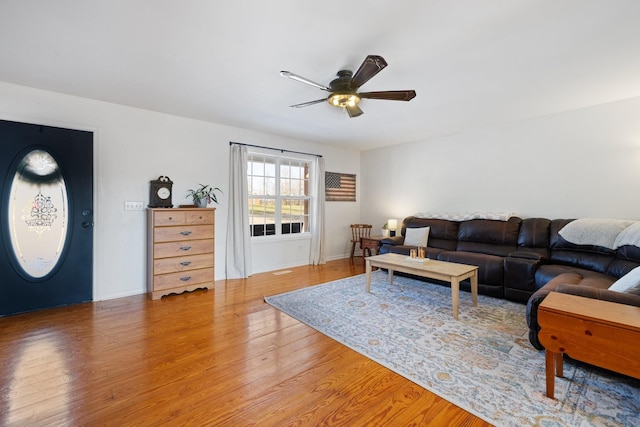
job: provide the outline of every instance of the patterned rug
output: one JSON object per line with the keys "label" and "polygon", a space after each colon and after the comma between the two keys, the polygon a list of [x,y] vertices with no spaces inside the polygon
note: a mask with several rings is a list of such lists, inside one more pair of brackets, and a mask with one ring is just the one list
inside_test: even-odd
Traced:
{"label": "patterned rug", "polygon": [[564,378],[556,378],[555,400],[546,397],[544,352],[537,351],[529,344],[524,305],[480,295],[477,308],[472,306],[470,293],[461,292],[459,320],[455,321],[452,316],[450,288],[396,276],[393,285],[388,284],[386,273],[379,270],[372,274],[371,294],[365,293],[365,276],[361,275],[266,298],[269,304],[490,423],[501,426],[640,426],[640,381],[565,359]]}

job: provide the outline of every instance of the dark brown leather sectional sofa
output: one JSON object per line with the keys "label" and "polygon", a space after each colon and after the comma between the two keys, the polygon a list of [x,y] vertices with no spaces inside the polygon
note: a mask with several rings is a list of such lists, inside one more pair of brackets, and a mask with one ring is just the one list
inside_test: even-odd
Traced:
{"label": "dark brown leather sectional sofa", "polygon": [[[528,304],[526,319],[530,329],[529,338],[533,346],[538,349],[544,348],[538,340],[537,308],[549,291],[556,291],[612,301],[640,307],[640,296],[607,290],[614,282],[640,264],[640,248],[636,246],[624,246],[614,250],[598,246],[578,245],[568,242],[558,233],[571,219],[520,218],[512,217],[505,221],[482,219],[457,221],[410,216],[403,220],[400,234],[383,240],[380,253],[398,253],[408,255],[412,247],[403,245],[406,228],[430,227],[426,257],[445,261],[456,262],[479,266],[479,292],[494,297],[503,298]],[[468,291],[470,284],[462,282],[461,288]]]}

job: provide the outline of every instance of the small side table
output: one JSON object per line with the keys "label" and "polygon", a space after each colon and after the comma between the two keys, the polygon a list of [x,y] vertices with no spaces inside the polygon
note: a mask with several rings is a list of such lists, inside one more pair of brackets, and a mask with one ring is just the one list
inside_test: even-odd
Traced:
{"label": "small side table", "polygon": [[360,247],[361,245],[363,259],[367,256],[378,255],[378,251],[381,245],[381,240],[385,238],[381,236],[373,236],[365,237],[361,238]]}
{"label": "small side table", "polygon": [[640,308],[616,303],[555,292],[551,292],[545,298],[538,308],[538,319],[541,329],[538,335],[540,342],[545,346],[546,382],[547,397],[554,398],[554,376],[563,377],[563,354],[567,354],[577,360],[640,379],[640,361],[638,357],[640,350]]}

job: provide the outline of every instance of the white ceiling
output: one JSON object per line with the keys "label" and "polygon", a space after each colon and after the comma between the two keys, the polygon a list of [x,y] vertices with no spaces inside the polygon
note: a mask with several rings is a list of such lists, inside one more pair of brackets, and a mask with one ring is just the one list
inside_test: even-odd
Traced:
{"label": "white ceiling", "polygon": [[[640,0],[327,0],[321,1],[281,0],[0,0],[0,80],[7,82],[307,140],[362,149],[426,139],[474,127],[538,116],[640,96]],[[327,85],[341,68],[355,70],[369,53],[383,56],[390,65],[362,87],[362,91],[416,89],[417,97],[410,102],[363,100],[360,105],[366,114],[350,120],[344,111],[323,103],[295,110],[287,106],[326,97],[326,92],[282,77],[278,72],[285,69]]]}

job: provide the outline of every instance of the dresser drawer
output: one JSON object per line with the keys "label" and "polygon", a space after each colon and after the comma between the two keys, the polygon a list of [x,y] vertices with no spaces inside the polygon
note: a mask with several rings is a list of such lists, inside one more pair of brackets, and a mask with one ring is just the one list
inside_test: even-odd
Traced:
{"label": "dresser drawer", "polygon": [[162,274],[185,271],[203,268],[213,267],[214,261],[213,253],[207,253],[207,254],[183,256],[181,257],[163,258],[154,260],[154,275]]}
{"label": "dresser drawer", "polygon": [[159,226],[182,225],[186,223],[186,213],[183,211],[178,211],[171,209],[166,210],[168,211],[156,211],[154,215],[153,225]]}
{"label": "dresser drawer", "polygon": [[214,224],[214,213],[216,213],[213,210],[209,211],[191,211],[185,212],[186,216],[185,223],[191,225],[206,224]]}
{"label": "dresser drawer", "polygon": [[191,255],[209,253],[214,253],[214,239],[207,239],[205,240],[200,240],[181,242],[157,243],[153,245],[153,253],[154,259],[171,257]]}
{"label": "dresser drawer", "polygon": [[205,269],[192,270],[181,272],[157,275],[154,276],[153,290],[162,290],[195,285],[202,283],[213,282],[214,272],[213,268],[203,268]]}
{"label": "dresser drawer", "polygon": [[157,227],[154,231],[154,241],[157,242],[183,241],[199,239],[209,239],[213,238],[214,231],[212,226],[208,225],[184,225],[186,226],[168,227]]}

